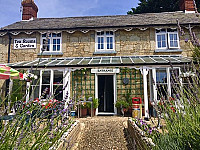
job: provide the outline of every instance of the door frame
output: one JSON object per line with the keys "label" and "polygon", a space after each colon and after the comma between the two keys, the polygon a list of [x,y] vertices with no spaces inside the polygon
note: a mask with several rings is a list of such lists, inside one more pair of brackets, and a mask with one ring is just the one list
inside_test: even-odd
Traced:
{"label": "door frame", "polygon": [[99,112],[97,107],[96,111],[96,115],[102,115],[100,114],[105,115],[116,115],[117,113],[117,108],[115,106],[117,99],[117,92],[116,77],[116,73],[95,73],[95,98],[98,98],[98,75],[112,75],[113,77],[113,84],[114,98],[114,105],[113,103],[114,107],[114,113],[104,112]]}

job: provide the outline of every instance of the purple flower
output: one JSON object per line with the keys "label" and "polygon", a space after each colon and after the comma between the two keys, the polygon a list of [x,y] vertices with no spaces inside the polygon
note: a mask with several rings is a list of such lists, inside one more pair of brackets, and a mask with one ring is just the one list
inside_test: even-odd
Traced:
{"label": "purple flower", "polygon": [[30,115],[31,114],[30,111],[27,111],[26,114]]}
{"label": "purple flower", "polygon": [[186,44],[189,40],[187,37],[185,40]]}
{"label": "purple flower", "polygon": [[68,109],[63,109],[62,111],[64,114],[67,110]]}

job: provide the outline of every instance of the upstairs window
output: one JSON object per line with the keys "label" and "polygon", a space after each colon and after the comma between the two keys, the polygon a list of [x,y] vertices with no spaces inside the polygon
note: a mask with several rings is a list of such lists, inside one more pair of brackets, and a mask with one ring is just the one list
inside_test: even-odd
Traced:
{"label": "upstairs window", "polygon": [[157,49],[178,49],[180,48],[179,43],[179,38],[177,29],[159,29],[161,30],[156,30],[156,45]]}
{"label": "upstairs window", "polygon": [[97,32],[96,35],[96,49],[97,51],[102,50],[114,50],[114,32],[112,31],[99,31],[101,32]]}
{"label": "upstairs window", "polygon": [[56,52],[61,52],[62,40],[61,42],[62,38],[61,33],[55,34],[57,33],[50,33],[48,38],[46,33],[44,34],[42,34],[41,43],[42,43],[41,47],[41,51]]}

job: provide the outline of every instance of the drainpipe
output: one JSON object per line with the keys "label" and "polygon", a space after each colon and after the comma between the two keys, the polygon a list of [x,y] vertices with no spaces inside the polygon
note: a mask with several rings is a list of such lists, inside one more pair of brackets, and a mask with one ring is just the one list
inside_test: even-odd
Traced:
{"label": "drainpipe", "polygon": [[[6,95],[4,95],[8,97],[7,98],[5,100],[5,105],[6,113],[5,111],[6,115],[9,111],[6,109],[8,109],[7,106],[9,96],[8,96],[9,92],[9,87],[8,89],[9,85],[10,79],[7,79],[6,82]],[[10,63],[10,56],[11,46],[11,42],[12,38],[10,33],[8,32],[9,41],[8,50],[8,58],[7,63]]]}
{"label": "drainpipe", "polygon": [[8,33],[9,39],[8,52],[8,59],[7,63],[10,63],[10,56],[11,46],[11,42],[12,38],[10,33]]}

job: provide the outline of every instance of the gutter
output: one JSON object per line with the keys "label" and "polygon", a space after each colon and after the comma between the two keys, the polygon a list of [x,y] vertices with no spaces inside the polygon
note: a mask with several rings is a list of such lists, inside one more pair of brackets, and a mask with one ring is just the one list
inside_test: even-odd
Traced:
{"label": "gutter", "polygon": [[[45,28],[39,29],[41,28],[33,29],[24,29],[26,28],[20,29],[6,29],[0,30],[0,32],[4,32],[19,31],[25,31],[29,30],[34,31],[43,30],[41,31],[50,30],[78,30],[89,29],[87,30],[96,29],[112,28],[127,28],[134,27],[132,28],[136,27],[134,28],[145,27],[155,27],[160,26],[158,27],[163,26],[176,26],[178,25],[173,23],[171,24],[155,24],[139,25],[133,25],[117,26],[107,26],[91,27],[82,27],[66,28]],[[183,23],[179,25],[185,26],[183,25],[200,25],[200,23]]]}

